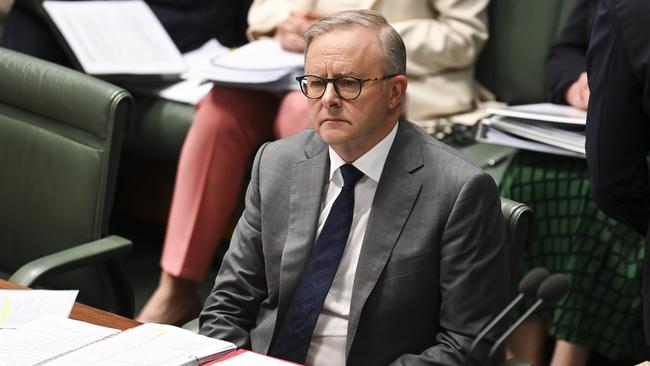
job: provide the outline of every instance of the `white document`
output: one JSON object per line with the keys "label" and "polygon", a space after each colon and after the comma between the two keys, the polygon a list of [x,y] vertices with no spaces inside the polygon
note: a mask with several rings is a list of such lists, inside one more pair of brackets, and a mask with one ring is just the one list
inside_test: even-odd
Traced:
{"label": "white document", "polygon": [[57,1],[45,0],[42,5],[62,34],[86,73],[96,75],[122,74],[145,75],[178,75],[186,70],[186,64],[173,42],[147,4],[139,0],[111,1]]}
{"label": "white document", "polygon": [[585,158],[582,154],[549,145],[514,136],[490,127],[482,121],[479,125],[479,130],[477,134],[476,140],[481,142],[507,146],[528,150],[552,154]]}
{"label": "white document", "polygon": [[488,108],[487,112],[497,115],[525,119],[580,125],[586,125],[586,112],[574,107],[549,103],[539,103],[505,107],[503,108]]}
{"label": "white document", "polygon": [[45,317],[32,322],[16,330],[0,331],[0,366],[25,366],[30,365],[67,366],[74,365],[119,366],[145,365],[172,366],[198,365],[215,359],[235,349],[234,344],[205,336],[174,326],[148,323],[123,331],[65,318]]}
{"label": "white document", "polygon": [[66,318],[68,317],[78,294],[78,290],[0,290],[0,328],[16,328],[38,318],[45,316],[56,316]]}
{"label": "white document", "polygon": [[302,54],[285,51],[275,39],[265,38],[251,42],[220,57],[215,58],[211,65],[197,68],[193,68],[183,75],[183,78],[201,78],[213,81],[217,84],[231,86],[261,90],[282,91],[300,89],[295,77],[304,73],[304,58]]}
{"label": "white document", "polygon": [[159,96],[161,98],[191,105],[195,105],[204,97],[209,93],[213,86],[212,82],[194,79],[180,81],[168,86],[162,87],[157,89],[155,88],[145,91],[145,93]]}
{"label": "white document", "polygon": [[569,156],[581,157],[585,158],[585,136],[584,131],[569,130],[555,127],[552,123],[548,124],[540,122],[529,121],[500,116],[496,116],[480,120],[476,136],[477,141],[492,143],[524,149]]}
{"label": "white document", "polygon": [[558,147],[584,155],[585,153],[585,134],[577,132],[569,131],[554,127],[549,125],[529,123],[520,120],[498,119],[494,118],[488,123],[493,127],[503,131],[535,141]]}
{"label": "white document", "polygon": [[77,351],[65,355],[47,363],[48,366],[90,365],[97,366],[118,366],[141,365],[174,366],[198,365],[215,359],[236,348],[232,343],[200,335],[184,329],[169,325],[147,323],[111,336]]}
{"label": "white document", "polygon": [[81,348],[90,343],[104,338],[119,331],[115,329],[104,327],[66,318],[46,317],[34,321],[16,330],[6,330],[0,331],[0,366],[29,366],[36,365],[65,353]]}
{"label": "white document", "polygon": [[270,38],[262,38],[251,42],[233,51],[213,60],[213,64],[218,67],[223,67],[241,70],[263,71],[264,70],[290,70],[304,67],[304,57],[302,53],[289,52],[283,49],[277,40]]}

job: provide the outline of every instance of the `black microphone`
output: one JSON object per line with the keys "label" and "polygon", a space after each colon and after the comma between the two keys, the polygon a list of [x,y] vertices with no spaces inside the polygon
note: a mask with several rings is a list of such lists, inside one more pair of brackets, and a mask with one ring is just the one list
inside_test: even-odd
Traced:
{"label": "black microphone", "polygon": [[529,271],[520,281],[518,286],[519,294],[496,316],[479,333],[471,344],[465,362],[465,366],[469,363],[477,346],[483,339],[497,324],[501,322],[506,315],[520,302],[525,298],[537,298],[538,287],[551,275],[548,270],[540,266]]}
{"label": "black microphone", "polygon": [[555,273],[544,280],[539,287],[537,294],[538,300],[521,316],[507,330],[494,344],[490,350],[488,357],[488,360],[492,360],[493,356],[496,351],[505,341],[516,328],[543,304],[546,305],[554,305],[569,291],[571,284],[567,276],[561,273]]}

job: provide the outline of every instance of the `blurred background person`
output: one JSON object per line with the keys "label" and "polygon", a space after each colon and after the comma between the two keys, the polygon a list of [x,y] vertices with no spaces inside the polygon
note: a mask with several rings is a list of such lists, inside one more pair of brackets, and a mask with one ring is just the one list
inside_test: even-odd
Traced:
{"label": "blurred background person", "polygon": [[[641,235],[647,236],[650,217],[650,187],[648,183],[648,165],[647,158],[650,151],[650,45],[650,2],[643,0],[613,1],[603,0],[597,14],[587,56],[587,67],[591,92],[587,121],[587,139],[586,148],[593,198],[603,210],[613,217],[634,227]],[[646,344],[650,344],[650,266],[646,256],[643,270],[644,282],[642,294]],[[647,238],[645,246],[647,255],[648,243]]]}
{"label": "blurred background person", "polygon": [[[610,218],[590,199],[587,164],[584,159],[520,150],[505,174],[501,186],[501,195],[529,205],[536,213],[536,234],[532,252],[525,257],[521,267],[521,274],[541,265],[553,272],[563,272],[570,276],[572,284],[571,290],[552,311],[545,311],[523,323],[509,339],[507,350],[510,355],[537,365],[546,364],[546,341],[549,334],[555,341],[551,365],[586,365],[592,351],[611,360],[629,359],[634,351],[642,342],[641,305],[639,299],[641,284],[641,266],[644,250],[641,237],[629,227]],[[599,0],[578,0],[558,40],[549,51],[546,62],[546,75],[554,103],[570,105],[583,110],[587,109],[590,91],[587,79],[585,58],[590,35]]]}

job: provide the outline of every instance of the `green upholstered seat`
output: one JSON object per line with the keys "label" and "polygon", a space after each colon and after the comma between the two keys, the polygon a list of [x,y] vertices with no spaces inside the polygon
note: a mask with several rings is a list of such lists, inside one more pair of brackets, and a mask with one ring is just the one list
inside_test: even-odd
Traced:
{"label": "green upholstered seat", "polygon": [[80,290],[78,301],[127,316],[132,316],[134,309],[133,293],[117,258],[127,255],[132,246],[132,242],[117,236],[106,236],[124,130],[133,110],[133,99],[125,90],[81,73],[0,47],[0,158],[0,271],[11,275],[10,280],[27,286]]}
{"label": "green upholstered seat", "polygon": [[167,165],[175,167],[186,135],[194,117],[195,106],[167,100],[161,98],[145,97],[136,96],[137,111],[134,124],[128,131],[125,141],[125,147],[129,153]]}
{"label": "green upholstered seat", "polygon": [[550,97],[544,81],[544,61],[549,48],[556,38],[572,8],[575,0],[491,0],[489,7],[489,25],[490,37],[478,60],[476,75],[477,79],[490,90],[496,94],[498,100],[511,104],[520,104],[547,101]]}

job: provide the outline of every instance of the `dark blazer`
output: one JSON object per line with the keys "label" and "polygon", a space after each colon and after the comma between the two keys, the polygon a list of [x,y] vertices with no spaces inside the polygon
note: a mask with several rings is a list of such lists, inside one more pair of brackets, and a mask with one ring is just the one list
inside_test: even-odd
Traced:
{"label": "dark blazer", "polygon": [[[199,47],[212,38],[216,38],[223,44],[227,46],[238,46],[246,42],[245,32],[247,25],[246,16],[252,0],[230,0],[226,1],[212,0],[146,0],[148,4],[181,52],[186,52]],[[40,4],[42,0],[17,0],[7,19],[0,41],[0,46],[11,49],[66,66],[71,67],[73,64],[49,26]]]}
{"label": "dark blazer", "polygon": [[[463,365],[469,344],[484,325],[508,303],[509,268],[504,243],[504,225],[497,188],[493,179],[455,151],[437,141],[410,122],[401,121],[376,191],[355,277],[348,328],[347,365]],[[200,316],[201,333],[233,342],[238,346],[266,354],[273,343],[313,243],[329,170],[328,147],[311,128],[293,137],[264,145],[255,157],[251,181],[247,191],[245,211],[238,224],[212,291]],[[479,353],[479,359],[485,357],[483,348]],[[490,335],[492,340],[503,328]]]}
{"label": "dark blazer", "polygon": [[557,40],[550,48],[545,61],[545,69],[546,79],[551,91],[551,102],[559,104],[566,104],[565,95],[568,88],[572,83],[576,81],[581,73],[586,71],[586,64],[585,59],[589,40],[599,0],[578,0],[571,12]]}
{"label": "dark blazer", "polygon": [[[591,93],[587,121],[587,139],[586,148],[592,196],[605,213],[618,220],[630,224],[644,235],[647,231],[650,214],[650,183],[646,158],[650,148],[650,0],[603,0],[598,11],[587,56],[587,68]],[[650,246],[646,244],[646,260],[644,268],[644,310],[646,341],[650,340],[650,267],[649,262]]]}

